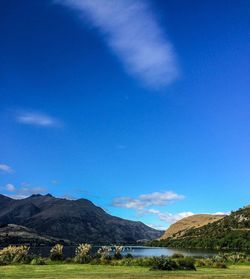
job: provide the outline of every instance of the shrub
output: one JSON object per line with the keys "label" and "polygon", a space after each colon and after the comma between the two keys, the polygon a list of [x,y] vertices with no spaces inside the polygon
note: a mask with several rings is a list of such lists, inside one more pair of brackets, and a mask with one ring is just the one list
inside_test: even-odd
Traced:
{"label": "shrub", "polygon": [[179,253],[174,253],[171,257],[175,259],[180,258],[184,258],[184,255]]}
{"label": "shrub", "polygon": [[97,254],[101,256],[102,258],[102,256],[106,256],[109,255],[112,250],[113,249],[109,246],[102,246],[102,247],[98,249]]}
{"label": "shrub", "polygon": [[133,255],[130,253],[129,253],[125,255],[124,258],[131,259],[133,258]]}
{"label": "shrub", "polygon": [[230,253],[223,253],[219,254],[220,257],[224,259],[224,260],[234,264],[240,262],[247,262],[249,259],[247,254],[242,252],[234,252]]}
{"label": "shrub", "polygon": [[27,257],[29,249],[29,247],[23,245],[21,246],[10,246],[6,247],[1,250],[0,251],[0,264],[4,264],[17,263],[24,263]]}
{"label": "shrub", "polygon": [[213,266],[211,267],[218,268],[227,268],[227,264],[226,266],[225,262],[220,261],[222,262],[217,261],[219,262],[214,262]]}
{"label": "shrub", "polygon": [[69,257],[65,259],[64,262],[64,263],[69,264],[67,263],[72,263],[73,261],[73,259]]}
{"label": "shrub", "polygon": [[59,244],[57,244],[51,248],[50,253],[50,258],[52,261],[63,260],[63,245]]}
{"label": "shrub", "polygon": [[124,266],[134,266],[135,264],[135,262],[133,258],[129,258],[125,257],[117,263],[119,263],[119,265]]}
{"label": "shrub", "polygon": [[99,256],[100,257],[99,262],[102,264],[110,264],[112,259],[111,255],[110,257],[110,253],[112,250],[113,249],[109,246],[102,246],[97,252],[97,256]]}
{"label": "shrub", "polygon": [[153,264],[151,270],[176,270],[178,269],[178,265],[177,265],[176,261],[173,260],[168,257],[162,256],[160,257],[154,257],[153,260]]}
{"label": "shrub", "polygon": [[122,246],[114,246],[114,256],[113,254],[114,259],[118,260],[122,259],[122,254],[121,254],[124,249],[124,247]]}
{"label": "shrub", "polygon": [[92,248],[90,244],[81,244],[76,248],[75,255],[75,262],[80,263],[88,263],[90,260],[89,252],[91,249]]}
{"label": "shrub", "polygon": [[227,268],[226,261],[222,258],[218,256],[216,256],[212,258],[202,259],[198,259],[195,264],[197,267],[201,267],[218,268]]}
{"label": "shrub", "polygon": [[112,257],[109,255],[105,255],[100,258],[100,263],[103,264],[111,264],[112,260]]}
{"label": "shrub", "polygon": [[198,267],[206,267],[206,263],[204,259],[198,259],[197,261],[196,259],[195,265]]}
{"label": "shrub", "polygon": [[45,265],[46,263],[45,259],[39,256],[38,257],[34,257],[31,261],[30,264],[33,265]]}
{"label": "shrub", "polygon": [[180,270],[196,270],[195,266],[195,262],[194,258],[190,257],[182,257],[184,258],[179,258],[177,261],[179,271]]}

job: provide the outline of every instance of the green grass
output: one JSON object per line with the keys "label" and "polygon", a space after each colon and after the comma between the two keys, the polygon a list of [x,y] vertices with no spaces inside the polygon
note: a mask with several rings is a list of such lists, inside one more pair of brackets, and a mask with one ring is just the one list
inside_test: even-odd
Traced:
{"label": "green grass", "polygon": [[0,279],[18,279],[31,278],[54,279],[93,279],[97,278],[108,279],[112,278],[133,279],[140,279],[144,278],[157,279],[159,278],[164,279],[170,278],[172,279],[176,278],[180,279],[185,278],[203,279],[218,278],[225,278],[232,279],[230,278],[245,279],[250,278],[250,265],[239,265],[231,266],[227,269],[217,269],[203,268],[196,271],[149,271],[149,268],[139,267],[110,266],[106,265],[92,265],[84,264],[86,265],[74,264],[56,264],[54,265],[35,266],[31,265],[16,265],[0,266]]}

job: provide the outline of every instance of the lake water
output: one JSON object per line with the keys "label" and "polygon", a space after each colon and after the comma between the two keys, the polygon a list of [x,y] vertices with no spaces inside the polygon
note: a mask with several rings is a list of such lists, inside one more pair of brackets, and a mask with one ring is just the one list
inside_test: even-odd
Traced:
{"label": "lake water", "polygon": [[[128,254],[128,253],[133,255],[135,257],[142,257],[159,256],[163,255],[166,256],[170,256],[174,254],[175,253],[180,253],[187,256],[200,256],[207,257],[212,256],[216,254],[217,253],[212,251],[196,250],[186,250],[176,249],[157,247],[134,246],[125,246],[124,251],[121,253],[124,255]],[[46,247],[40,246],[42,247],[31,247],[30,249],[30,253],[43,256],[43,257],[47,257],[49,256],[51,247]],[[65,257],[73,257],[75,252],[76,246],[65,246],[63,249],[63,253]],[[92,248],[93,252],[95,252],[100,248],[96,246]]]}

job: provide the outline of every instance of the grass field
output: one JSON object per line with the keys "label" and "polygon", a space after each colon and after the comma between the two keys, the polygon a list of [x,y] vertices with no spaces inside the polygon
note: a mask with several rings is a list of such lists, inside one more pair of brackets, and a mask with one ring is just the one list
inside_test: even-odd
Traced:
{"label": "grass field", "polygon": [[116,278],[129,279],[146,278],[155,279],[162,278],[160,279],[169,278],[173,279],[176,278],[180,279],[183,278],[205,279],[214,278],[225,278],[250,279],[250,265],[243,265],[231,266],[227,269],[217,269],[203,268],[196,271],[149,271],[149,268],[139,267],[134,267],[91,265],[69,264],[59,264],[57,265],[46,265],[42,266],[30,265],[16,265],[0,266],[0,278],[3,279],[32,278],[55,279],[71,279],[75,278],[82,279],[88,279],[101,278],[105,279]]}

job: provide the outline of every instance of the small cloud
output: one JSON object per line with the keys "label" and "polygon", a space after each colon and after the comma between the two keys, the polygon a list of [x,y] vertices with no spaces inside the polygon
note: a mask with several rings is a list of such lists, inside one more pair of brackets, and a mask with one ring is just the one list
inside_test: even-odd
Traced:
{"label": "small cloud", "polygon": [[12,198],[17,199],[21,199],[25,198],[34,194],[42,194],[46,193],[46,189],[42,187],[31,187],[26,184],[25,186],[21,186],[21,188],[18,188],[16,187],[12,184],[7,184],[5,188],[8,192],[11,192],[11,195],[8,195]]}
{"label": "small cloud", "polygon": [[9,192],[14,192],[16,189],[14,185],[10,183],[8,183],[7,185],[6,183],[5,189]]}
{"label": "small cloud", "polygon": [[175,53],[172,44],[164,33],[157,19],[156,15],[151,8],[149,2],[145,0],[132,0],[106,1],[103,4],[103,0],[55,0],[55,1],[75,10],[79,13],[81,21],[85,24],[89,23],[98,29],[99,32],[106,43],[122,63],[126,71],[140,80],[146,86],[152,88],[164,88],[178,78],[178,68]]}
{"label": "small cloud", "polygon": [[213,213],[213,215],[229,215],[231,213],[229,212],[215,212],[217,213]]}
{"label": "small cloud", "polygon": [[158,210],[152,209],[151,209],[144,211],[144,215],[145,214],[147,213],[157,215],[161,221],[164,221],[171,224],[172,223],[174,223],[186,217],[188,217],[194,215],[194,213],[192,212],[186,211],[188,212],[183,212],[174,214],[170,213],[164,213]]}
{"label": "small cloud", "polygon": [[154,193],[140,195],[138,198],[124,197],[119,197],[114,199],[112,204],[116,207],[129,208],[138,209],[136,210],[141,210],[145,208],[153,205],[158,206],[163,206],[168,204],[173,201],[180,200],[184,198],[184,196],[182,195],[177,194],[171,191],[168,191],[164,192],[152,192]]}
{"label": "small cloud", "polygon": [[52,179],[51,183],[54,185],[58,185],[59,183],[59,181],[54,179],[53,181]]}
{"label": "small cloud", "polygon": [[0,170],[1,172],[12,173],[13,171],[13,169],[9,166],[5,164],[0,164]]}
{"label": "small cloud", "polygon": [[63,195],[61,196],[60,197],[60,198],[70,200],[76,200],[77,198],[71,195]]}
{"label": "small cloud", "polygon": [[161,230],[165,231],[166,230],[166,226],[163,226],[159,224],[158,225],[156,224],[145,224],[148,226],[152,228],[157,230]]}
{"label": "small cloud", "polygon": [[31,125],[45,127],[59,127],[63,124],[59,120],[55,118],[43,113],[33,112],[18,112],[16,116],[16,120],[20,123],[28,125]]}

